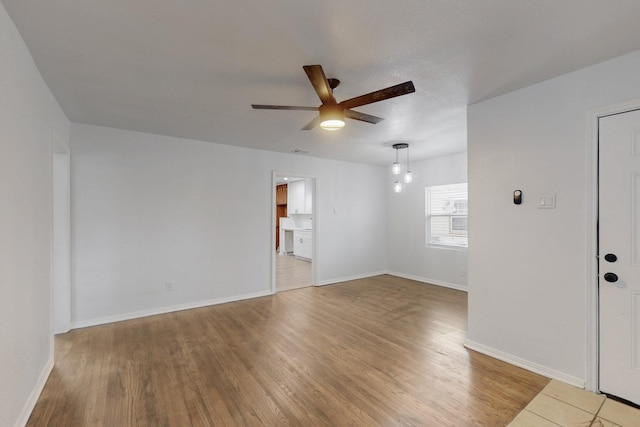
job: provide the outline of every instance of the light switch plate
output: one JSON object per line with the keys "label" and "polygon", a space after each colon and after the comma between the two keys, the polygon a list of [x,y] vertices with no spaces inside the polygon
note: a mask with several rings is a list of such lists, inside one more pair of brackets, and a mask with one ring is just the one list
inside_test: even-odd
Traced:
{"label": "light switch plate", "polygon": [[542,194],[538,196],[538,209],[555,209],[556,207],[556,194]]}

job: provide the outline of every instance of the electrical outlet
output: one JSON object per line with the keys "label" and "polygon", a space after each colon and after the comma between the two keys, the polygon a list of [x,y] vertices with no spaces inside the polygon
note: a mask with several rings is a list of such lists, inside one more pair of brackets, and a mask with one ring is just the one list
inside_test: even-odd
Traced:
{"label": "electrical outlet", "polygon": [[165,284],[165,290],[167,291],[171,291],[173,290],[173,286],[172,283],[167,281]]}

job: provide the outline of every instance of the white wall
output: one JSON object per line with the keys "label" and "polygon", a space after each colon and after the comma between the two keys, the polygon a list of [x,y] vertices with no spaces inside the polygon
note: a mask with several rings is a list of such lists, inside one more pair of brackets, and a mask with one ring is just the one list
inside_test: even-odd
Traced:
{"label": "white wall", "polygon": [[[587,252],[589,172],[588,162],[589,144],[587,140],[588,110],[640,97],[640,51],[471,106],[468,110],[468,143],[470,215],[468,340],[472,347],[517,361],[573,383],[582,384],[586,378],[587,319],[586,301],[589,282],[587,274],[591,261]],[[536,197],[544,193],[557,193],[557,208],[552,210],[537,209]],[[523,191],[523,205],[513,205],[512,193],[516,188]]]}
{"label": "white wall", "polygon": [[[70,270],[71,262],[71,243],[70,238],[71,234],[70,213],[70,152],[56,152],[54,148],[52,163],[52,224],[53,228],[52,255],[52,273],[53,329],[55,334],[68,332],[71,326],[71,309],[70,305],[71,297],[71,274]],[[57,150],[61,151],[57,142]]]}
{"label": "white wall", "polygon": [[422,281],[465,290],[467,286],[467,249],[444,249],[425,246],[425,187],[430,186],[467,182],[467,163],[466,152],[412,163],[410,164],[414,180],[411,184],[404,184],[402,193],[394,193],[392,187],[395,178],[389,170],[386,181],[388,222],[387,229],[389,248],[387,256],[388,270],[393,274]]}
{"label": "white wall", "polygon": [[[385,270],[385,183],[382,168],[154,135],[93,126],[73,124],[71,132],[73,246],[74,250],[72,319],[76,327],[185,307],[268,294],[271,290],[273,200],[272,171],[316,177],[316,214],[313,219],[317,237],[316,269],[318,284],[379,273]],[[164,290],[167,282],[171,283],[173,291]]]}
{"label": "white wall", "polygon": [[50,270],[51,256],[51,140],[52,130],[61,141],[68,141],[69,123],[42,79],[20,35],[0,2],[0,258],[0,426],[24,425],[52,366],[53,356]]}

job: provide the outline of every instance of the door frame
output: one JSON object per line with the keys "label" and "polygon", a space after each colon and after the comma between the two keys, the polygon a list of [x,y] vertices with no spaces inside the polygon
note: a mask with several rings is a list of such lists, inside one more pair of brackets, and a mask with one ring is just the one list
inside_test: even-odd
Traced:
{"label": "door frame", "polygon": [[50,271],[51,291],[51,321],[52,335],[68,332],[71,328],[72,295],[71,274],[71,173],[70,150],[66,148],[57,134],[51,129],[50,136],[51,160],[51,259]]}
{"label": "door frame", "polygon": [[277,204],[276,199],[276,186],[278,177],[293,177],[297,178],[310,179],[312,183],[312,219],[313,223],[312,232],[312,241],[311,286],[317,286],[316,274],[318,263],[317,257],[318,237],[317,229],[318,229],[317,203],[318,197],[318,179],[316,176],[290,172],[274,171],[272,171],[271,190],[271,217],[270,226],[271,238],[270,242],[271,258],[271,293],[276,294],[277,275],[276,262],[278,255],[275,250],[276,239],[275,232],[275,224]]}
{"label": "door frame", "polygon": [[640,109],[640,97],[628,101],[590,109],[587,113],[587,138],[588,142],[587,157],[588,182],[587,187],[587,231],[586,235],[587,259],[587,277],[586,308],[587,312],[586,337],[587,344],[586,355],[585,389],[594,392],[599,392],[599,311],[598,288],[598,219],[599,187],[598,171],[599,155],[599,118],[607,116]]}

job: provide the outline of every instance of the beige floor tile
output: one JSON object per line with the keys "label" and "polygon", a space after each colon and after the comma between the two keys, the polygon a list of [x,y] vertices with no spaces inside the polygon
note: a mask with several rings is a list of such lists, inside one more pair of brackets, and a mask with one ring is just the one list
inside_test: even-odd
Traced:
{"label": "beige floor tile", "polygon": [[640,410],[627,405],[623,404],[611,399],[607,399],[598,414],[599,417],[617,424],[624,427],[640,427]]}
{"label": "beige floor tile", "polygon": [[590,427],[621,427],[619,425],[604,419],[598,417],[593,423]]}
{"label": "beige floor tile", "polygon": [[597,413],[607,396],[597,394],[578,388],[557,380],[552,380],[541,392],[545,394],[593,414]]}
{"label": "beige floor tile", "polygon": [[552,422],[541,417],[540,416],[526,410],[521,411],[507,427],[558,427],[558,424]]}
{"label": "beige floor tile", "polygon": [[594,415],[542,393],[529,403],[526,409],[531,412],[562,426],[589,426],[594,417]]}

